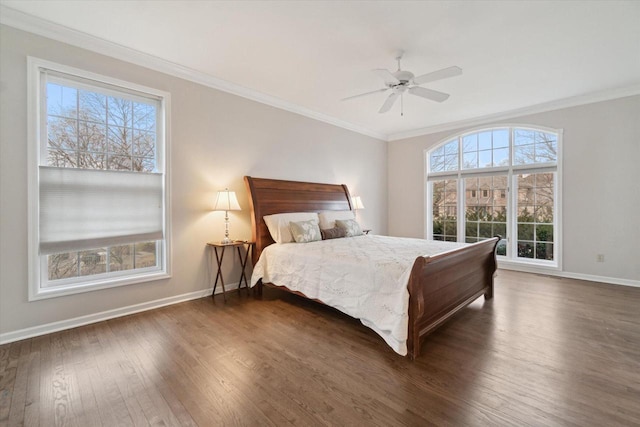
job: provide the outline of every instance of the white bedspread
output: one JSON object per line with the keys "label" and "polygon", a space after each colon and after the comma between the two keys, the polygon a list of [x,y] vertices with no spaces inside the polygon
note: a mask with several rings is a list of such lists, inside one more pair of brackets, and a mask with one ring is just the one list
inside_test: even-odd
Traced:
{"label": "white bedspread", "polygon": [[264,249],[254,268],[251,280],[252,287],[262,278],[264,283],[271,283],[300,292],[310,298],[317,299],[357,319],[380,335],[394,351],[402,355],[407,355],[408,317],[409,294],[407,288],[412,266],[417,256],[428,256],[458,248],[467,244],[381,236],[361,236],[306,243],[273,244]]}

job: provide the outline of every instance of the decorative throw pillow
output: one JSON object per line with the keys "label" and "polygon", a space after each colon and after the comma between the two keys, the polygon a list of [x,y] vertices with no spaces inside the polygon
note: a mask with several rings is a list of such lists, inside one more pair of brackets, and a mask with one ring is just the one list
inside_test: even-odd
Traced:
{"label": "decorative throw pillow", "polygon": [[306,243],[321,240],[321,235],[319,226],[317,221],[313,220],[307,220],[309,221],[290,222],[290,230],[295,242],[300,243]]}
{"label": "decorative throw pillow", "polygon": [[351,237],[356,236],[363,235],[362,229],[358,223],[354,220],[348,219],[350,220],[336,220],[336,226],[345,230],[346,234],[346,237]]}
{"label": "decorative throw pillow", "polygon": [[342,228],[336,227],[328,229],[321,229],[322,240],[323,239],[324,240],[347,237],[346,236],[346,230]]}

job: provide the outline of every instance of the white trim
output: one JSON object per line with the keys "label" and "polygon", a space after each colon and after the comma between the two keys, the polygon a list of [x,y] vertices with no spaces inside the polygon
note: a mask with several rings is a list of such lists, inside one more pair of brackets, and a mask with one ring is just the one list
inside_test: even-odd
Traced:
{"label": "white trim", "polygon": [[554,221],[555,233],[559,238],[554,240],[554,261],[556,262],[558,270],[562,272],[564,256],[563,248],[565,237],[563,233],[563,226],[564,222],[563,213],[563,158],[564,136],[564,129],[562,128],[556,130],[557,138],[557,170],[555,178],[554,213]]}
{"label": "white trim", "polygon": [[[212,292],[212,288],[205,289],[184,294],[163,298],[152,301],[137,304],[73,318],[49,323],[0,334],[0,345],[73,328],[133,314],[204,297],[211,296]],[[238,288],[238,283],[226,284],[227,293]],[[222,292],[220,287],[215,294],[218,295]]]}
{"label": "white trim", "polygon": [[[538,260],[530,258],[520,258],[516,256],[515,258],[508,258],[505,256],[498,256],[498,263],[500,268],[517,270],[518,271],[532,272],[542,274],[551,274],[552,271],[557,273],[561,271],[554,261],[542,260]],[[517,244],[511,249],[517,253]],[[509,246],[511,244],[511,240],[508,243]]]}
{"label": "white trim", "polygon": [[[82,276],[78,277],[74,280],[61,285],[54,285],[47,287],[38,287],[36,290],[36,284],[30,287],[30,294],[29,301],[34,301],[100,290],[171,278],[171,275],[163,271],[158,268],[154,271],[146,272],[140,272],[137,270],[127,270],[120,272],[115,276],[108,276],[97,280],[91,276]],[[46,266],[46,260],[41,263]],[[43,267],[40,269],[44,275]],[[38,286],[42,281],[41,279]]]}
{"label": "white trim", "polygon": [[163,163],[164,177],[164,201],[165,205],[164,214],[164,238],[162,242],[163,247],[162,254],[164,257],[164,271],[170,278],[172,273],[172,243],[173,239],[172,230],[172,219],[171,214],[172,210],[171,179],[171,145],[171,94],[167,93],[162,99],[162,111],[157,113],[163,122],[161,128],[163,130],[162,134],[164,151],[160,153],[163,157],[159,160]]}
{"label": "white trim", "polygon": [[[183,302],[211,296],[212,288],[202,290],[160,299],[92,314],[54,322],[0,334],[0,345],[73,328],[133,314]],[[537,266],[507,265],[498,260],[500,269],[547,275],[558,277],[632,287],[640,287],[640,280],[622,279],[578,273],[556,271],[555,269],[547,269]],[[237,290],[238,283],[226,284],[227,292]],[[218,288],[216,295],[221,293],[222,289]]]}
{"label": "white trim", "polygon": [[[562,213],[562,157],[563,129],[556,129],[528,124],[488,124],[447,135],[435,144],[423,150],[424,166],[424,178],[427,186],[424,192],[425,198],[425,216],[424,239],[432,239],[432,207],[430,203],[432,196],[432,182],[438,180],[454,179],[458,181],[457,214],[458,218],[457,225],[458,241],[464,241],[466,224],[459,218],[465,218],[465,197],[466,193],[465,182],[466,178],[503,175],[507,177],[508,192],[507,209],[508,214],[507,227],[507,258],[503,259],[502,263],[513,263],[517,265],[538,265],[542,267],[560,271],[562,267],[562,242],[563,238],[561,225]],[[554,223],[554,256],[552,262],[540,260],[529,260],[517,257],[517,239],[515,235],[517,220],[517,187],[517,176],[518,172],[535,173],[554,173]],[[509,166],[504,166],[470,169],[461,169],[461,159],[463,151],[463,138],[468,135],[475,134],[485,131],[492,131],[497,129],[504,129],[509,131]],[[543,132],[555,134],[557,138],[557,158],[555,163],[549,163],[518,165],[513,165],[514,130],[526,129],[537,132]],[[454,171],[429,172],[430,166],[430,153],[454,141],[458,140],[458,169]]]}
{"label": "white trim", "polygon": [[[461,238],[463,242],[466,241],[466,179],[459,175],[456,179],[457,183],[456,188],[457,193],[456,204],[457,204],[456,209],[457,222],[456,241]],[[460,167],[462,155],[460,155],[461,151],[459,150],[458,161]],[[459,148],[460,149],[462,145],[462,138],[458,138]],[[431,222],[434,220],[431,216]],[[428,202],[432,200],[429,198]]]}
{"label": "white trim", "polygon": [[32,197],[39,194],[38,172],[39,168],[39,156],[41,148],[40,137],[42,130],[40,120],[43,115],[40,110],[42,104],[40,100],[40,72],[33,62],[34,58],[27,56],[27,104],[28,108],[27,115],[27,155],[28,187],[27,191],[28,211],[28,236],[27,240],[28,250],[28,300],[32,301],[37,294],[40,284],[40,258],[38,254],[39,240],[39,197]]}
{"label": "white trim", "polygon": [[[507,263],[512,262],[527,264],[526,258],[518,258],[518,239],[517,235],[518,227],[518,197],[517,174],[511,171],[508,176],[508,187],[510,192],[508,201],[507,214],[509,219],[507,223],[507,253],[508,258],[504,259]],[[510,156],[513,158],[514,147],[510,142]],[[510,141],[513,139],[513,128],[510,132]]]}
{"label": "white trim", "polygon": [[[83,85],[86,89],[90,87],[87,81],[95,82],[98,88],[105,90],[104,85],[110,86],[108,90],[113,94],[116,94],[113,88],[123,88],[124,94],[131,90],[136,95],[134,100],[139,99],[144,102],[147,102],[155,96],[160,104],[162,100],[170,97],[170,93],[162,90],[101,74],[39,58],[31,56],[27,56],[28,65],[39,70],[52,71],[56,73],[56,81],[61,81],[62,79],[71,80],[74,84]],[[80,79],[81,83],[67,77],[72,76]],[[142,97],[147,94],[146,98]]]}
{"label": "white trim", "polygon": [[[600,102],[632,96],[640,95],[640,85],[634,85],[632,86],[597,92],[566,98],[526,107],[462,120],[458,121],[440,124],[423,128],[390,134],[387,139],[389,142],[447,131],[452,131],[465,128],[469,126],[475,126],[492,125],[493,122],[515,118],[521,116],[542,113],[572,107]],[[509,124],[509,126],[517,127],[517,124]],[[497,128],[502,125],[496,125]]]}
{"label": "white trim", "polygon": [[[510,167],[506,166],[499,166],[497,167],[476,168],[470,169],[463,169],[456,171],[433,172],[429,174],[428,180],[440,180],[449,178],[454,179],[458,179],[460,176],[465,177],[474,178],[492,176],[503,174],[508,174]],[[426,150],[425,157],[427,157],[429,150]],[[555,171],[555,167],[554,165],[553,171]],[[528,171],[531,168],[527,168]]]}
{"label": "white trim", "polygon": [[598,282],[616,285],[632,287],[640,287],[640,280],[637,280],[609,277],[592,275],[580,273],[564,272],[559,272],[558,275],[559,276],[566,278],[589,281]]}
{"label": "white trim", "polygon": [[640,94],[640,85],[636,85],[586,94],[507,111],[391,134],[381,133],[295,104],[209,75],[169,61],[48,21],[5,6],[0,4],[0,24],[5,25],[95,52],[193,82],[300,115],[364,135],[388,142],[450,130],[490,123],[497,120],[504,120],[524,115],[539,113],[631,96]]}
{"label": "white trim", "polygon": [[538,266],[531,266],[520,264],[517,265],[513,263],[509,264],[502,262],[499,259],[498,264],[499,269],[529,273],[547,275],[557,277],[580,280],[616,285],[632,287],[640,287],[640,280],[627,279],[593,275],[588,274],[578,273],[559,271],[553,268],[546,268]]}
{"label": "white trim", "polygon": [[95,52],[137,65],[190,81],[280,109],[294,113],[383,141],[388,141],[388,135],[365,128],[319,112],[314,111],[284,100],[204,73],[94,36],[39,18],[24,13],[0,4],[0,23],[41,36]]}
{"label": "white trim", "polygon": [[[27,56],[28,136],[28,289],[28,301],[32,301],[86,292],[113,287],[171,278],[171,250],[170,147],[170,120],[171,94],[161,90],[68,66],[30,56]],[[157,169],[162,171],[164,180],[163,197],[164,204],[163,221],[164,235],[159,269],[151,272],[131,270],[125,277],[112,277],[94,280],[91,276],[86,276],[86,284],[70,284],[57,287],[42,287],[43,263],[38,249],[40,244],[39,227],[39,168],[45,145],[40,142],[46,133],[45,108],[41,98],[45,82],[42,76],[42,70],[49,70],[85,80],[91,80],[118,88],[155,97],[159,99],[158,122],[161,131],[157,133],[158,144],[162,149],[157,155]]]}
{"label": "white trim", "polygon": [[[494,123],[488,123],[480,124],[474,127],[465,129],[457,133],[450,134],[438,140],[438,142],[424,150],[425,153],[434,150],[447,143],[452,141],[455,138],[459,138],[484,131],[488,131],[496,129],[504,129],[509,131],[513,128],[554,133],[559,133],[562,129],[558,129],[544,126],[533,125],[529,123],[521,122],[510,123],[506,122],[502,122]],[[460,128],[457,127],[451,130],[457,130]],[[510,134],[510,147],[512,143]],[[463,169],[466,171],[474,169]],[[449,171],[453,173],[458,171]],[[639,88],[639,95],[640,93],[640,86]]]}
{"label": "white trim", "polygon": [[[428,164],[429,160],[425,154],[423,154],[424,165],[423,166],[423,190],[422,195],[424,196],[423,201],[423,212],[426,214],[423,216],[424,226],[424,232],[423,237],[426,239],[432,239],[432,231],[433,225],[432,221],[429,221],[429,218],[432,218],[432,214],[433,204],[428,202],[432,199],[433,183],[428,180]],[[427,153],[424,150],[423,153]]]}

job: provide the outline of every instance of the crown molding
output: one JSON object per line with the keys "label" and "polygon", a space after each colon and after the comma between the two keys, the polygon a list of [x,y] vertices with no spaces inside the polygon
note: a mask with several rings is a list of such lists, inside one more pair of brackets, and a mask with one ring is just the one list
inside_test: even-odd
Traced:
{"label": "crown molding", "polygon": [[260,92],[151,55],[27,14],[0,4],[0,23],[11,27],[91,51],[199,84],[306,117],[383,141],[394,141],[473,126],[478,126],[492,122],[510,119],[525,115],[540,113],[640,94],[640,85],[592,93],[483,116],[452,122],[391,134],[380,133],[356,124],[339,119]]}
{"label": "crown molding", "polygon": [[193,82],[283,110],[377,139],[387,141],[389,136],[363,127],[298,105],[290,102],[201,72],[119,44],[108,41],[28,14],[5,6],[0,4],[0,23],[14,28],[95,52],[107,56]]}
{"label": "crown molding", "polygon": [[633,85],[633,86],[598,92],[556,100],[549,102],[493,114],[452,122],[422,128],[403,132],[395,133],[388,136],[388,141],[394,141],[426,135],[441,132],[482,125],[492,122],[505,120],[527,115],[540,113],[615,99],[631,96],[640,95],[640,85]]}

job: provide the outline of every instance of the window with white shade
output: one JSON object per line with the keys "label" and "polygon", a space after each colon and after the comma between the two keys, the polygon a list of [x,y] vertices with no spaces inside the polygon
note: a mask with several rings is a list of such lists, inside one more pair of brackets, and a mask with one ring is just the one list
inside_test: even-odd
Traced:
{"label": "window with white shade", "polygon": [[535,265],[556,268],[560,267],[560,208],[559,181],[561,177],[560,146],[560,132],[548,129],[508,126],[473,131],[448,138],[426,153],[427,181],[427,238],[472,243],[498,235],[502,237],[498,245],[498,255],[503,262]]}
{"label": "window with white shade", "polygon": [[167,93],[29,57],[32,146],[30,150],[31,165],[30,178],[30,299],[38,299],[168,277],[167,158],[166,126],[169,97]]}

